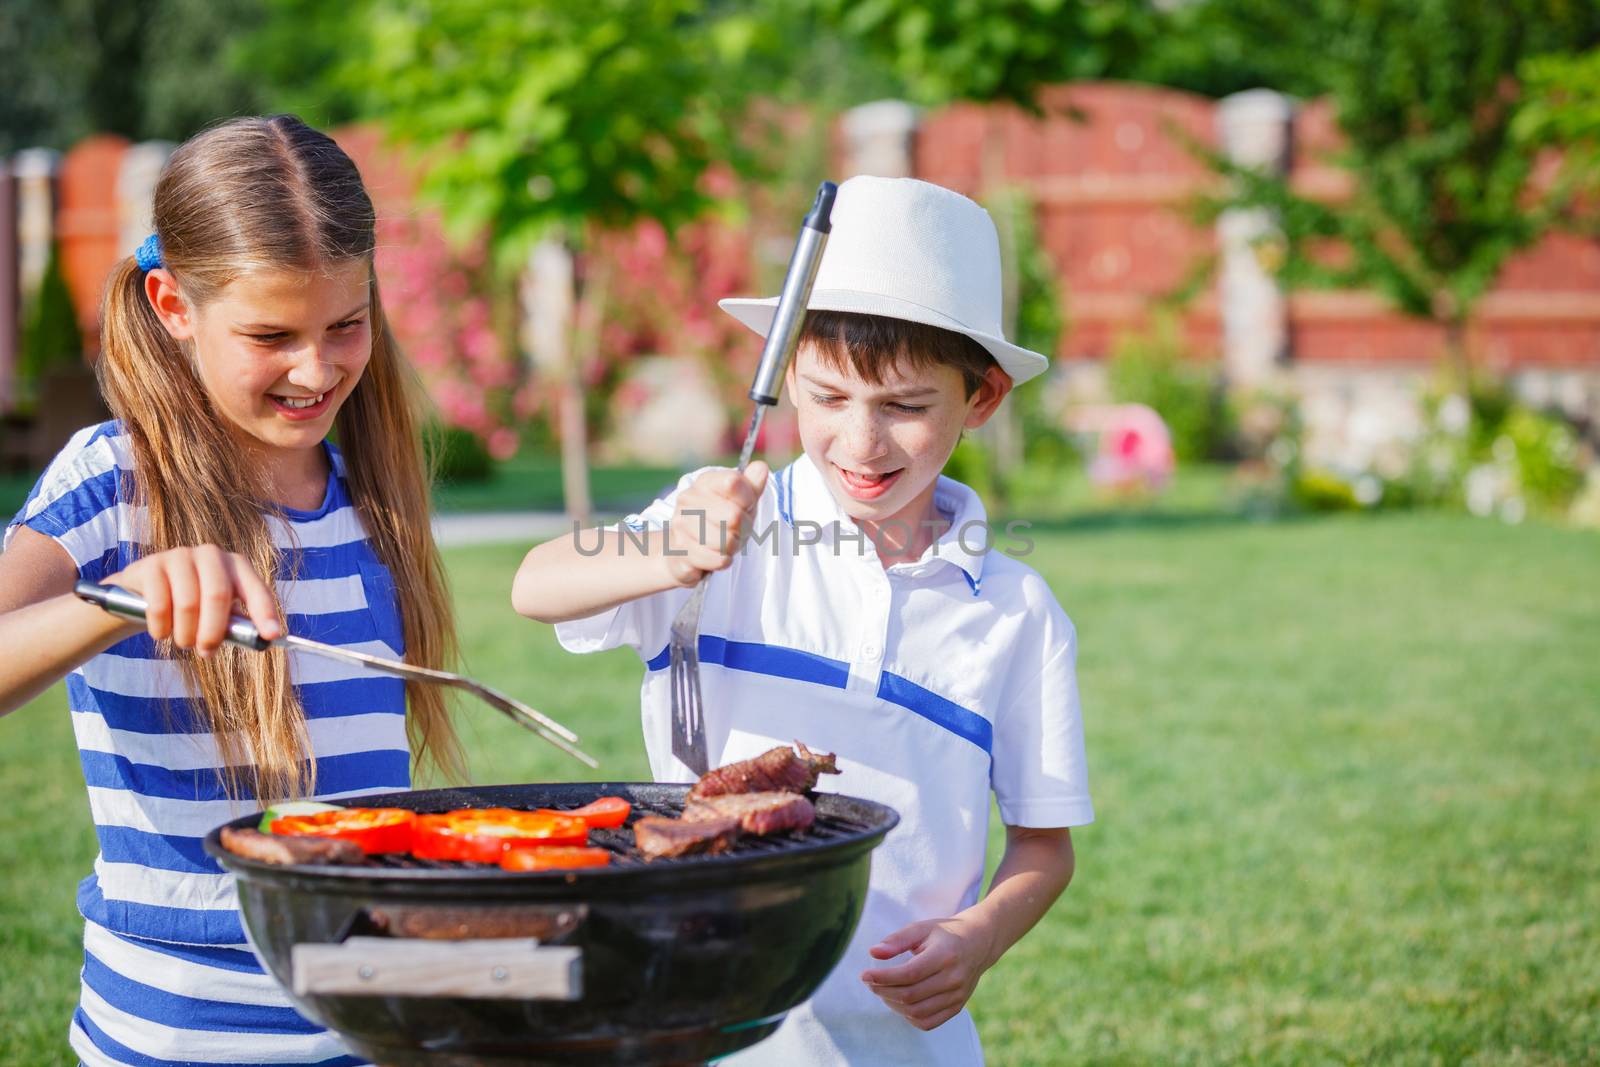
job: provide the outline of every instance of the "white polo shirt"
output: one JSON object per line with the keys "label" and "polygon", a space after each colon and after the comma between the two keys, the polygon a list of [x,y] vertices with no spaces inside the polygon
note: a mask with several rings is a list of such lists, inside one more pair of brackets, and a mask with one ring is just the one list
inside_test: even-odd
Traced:
{"label": "white polo shirt", "polygon": [[[910,922],[954,915],[978,901],[985,861],[990,788],[1007,825],[1067,828],[1092,822],[1075,673],[1076,639],[1072,624],[1038,573],[999,549],[1021,552],[1023,539],[985,531],[982,501],[966,486],[941,476],[934,503],[952,526],[919,560],[883,568],[875,549],[837,504],[815,466],[804,455],[768,480],[750,539],[729,569],[711,575],[701,620],[699,648],[709,761],[715,767],[799,739],[813,749],[837,753],[841,776],[825,776],[817,787],[887,803],[901,814],[901,823],[873,854],[869,899],[846,956],[811,1001],[792,1012],[777,1034],[725,1064],[965,1067],[983,1063],[977,1032],[967,1011],[926,1034],[893,1013],[859,980],[873,945]],[[671,754],[667,640],[671,621],[690,593],[684,588],[646,597],[589,618],[556,626],[561,645],[576,653],[631,646],[647,664],[640,700],[651,771],[659,782],[694,779]],[[630,527],[664,526],[696,472],[627,523]]]}

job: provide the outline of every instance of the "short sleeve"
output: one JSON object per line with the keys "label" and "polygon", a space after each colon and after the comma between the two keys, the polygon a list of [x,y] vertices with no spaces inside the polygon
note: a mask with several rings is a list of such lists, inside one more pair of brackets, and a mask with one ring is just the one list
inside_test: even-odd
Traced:
{"label": "short sleeve", "polygon": [[120,530],[119,518],[122,471],[110,435],[112,423],[79,431],[55,458],[38,481],[23,506],[5,529],[4,546],[9,547],[17,530],[26,527],[53,539],[69,554],[83,579],[98,580],[119,569]]}
{"label": "short sleeve", "polygon": [[[556,624],[556,637],[563,648],[572,653],[590,653],[622,647],[632,648],[647,664],[666,649],[671,622],[691,594],[690,588],[665,591],[636,599],[589,617]],[[665,528],[673,515],[678,497],[699,475],[713,468],[704,467],[682,476],[672,491],[654,501],[640,512],[626,516],[619,524],[604,528],[610,531],[630,531],[638,533]],[[581,550],[584,535],[578,534]]]}
{"label": "short sleeve", "polygon": [[1088,787],[1081,712],[1076,675],[1077,636],[1072,623],[1047,591],[1048,604],[1040,625],[1040,640],[1018,655],[995,726],[991,777],[1002,819],[1006,825],[1029,827],[1068,827],[1092,823],[1094,814]]}

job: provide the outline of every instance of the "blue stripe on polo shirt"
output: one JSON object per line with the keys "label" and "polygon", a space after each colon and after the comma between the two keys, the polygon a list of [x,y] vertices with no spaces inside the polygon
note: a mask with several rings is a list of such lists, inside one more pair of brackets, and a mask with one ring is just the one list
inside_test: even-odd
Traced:
{"label": "blue stripe on polo shirt", "polygon": [[365,607],[356,610],[329,612],[317,615],[287,614],[284,621],[289,633],[324,643],[346,645],[377,641],[382,638],[372,612]]}
{"label": "blue stripe on polo shirt", "polygon": [[[74,1021],[98,1050],[129,1067],[196,1067],[196,1061],[190,1060],[177,1061],[149,1056],[131,1049],[112,1038],[90,1019],[81,1007],[75,1012]],[[274,1067],[361,1067],[366,1061],[353,1056],[345,1055],[311,1064],[275,1064]],[[271,1035],[263,1035],[270,1039]]]}
{"label": "blue stripe on polo shirt", "polygon": [[156,833],[123,826],[100,825],[96,829],[101,855],[106,862],[137,864],[158,869],[188,873],[222,874],[220,866],[203,851],[202,838]]}
{"label": "blue stripe on polo shirt", "polygon": [[307,1020],[292,1007],[224,1002],[175,994],[118,973],[86,950],[82,973],[83,983],[113,1007],[136,1017],[177,1029],[187,1029],[221,1033],[245,1033],[271,1031],[278,1035],[302,1035],[319,1033],[323,1028]]}
{"label": "blue stripe on polo shirt", "polygon": [[[174,769],[133,762],[120,754],[83,750],[79,751],[86,784],[92,788],[129,790],[139,795],[178,800],[209,801],[230,799],[218,768]],[[410,754],[408,750],[382,749],[315,759],[317,792],[327,794],[363,789],[405,788],[409,778]],[[253,795],[253,776],[249,768],[241,768],[238,777],[242,790]]]}
{"label": "blue stripe on polo shirt", "polygon": [[[733,641],[719,636],[702,634],[697,642],[700,663],[720,665],[729,669],[776,677],[788,678],[843,689],[848,682],[850,664],[812,653],[785,647],[760,643]],[[670,645],[646,664],[650,671],[665,669],[670,663]]]}
{"label": "blue stripe on polo shirt", "polygon": [[114,937],[132,946],[173,958],[186,963],[243,974],[265,974],[264,970],[254,953],[247,949],[236,949],[217,946],[179,944],[145,939],[111,931],[107,931]]}
{"label": "blue stripe on polo shirt", "polygon": [[119,469],[114,468],[86,478],[39,510],[30,515],[26,511],[19,513],[16,521],[42,525],[52,533],[62,534],[80,527],[116,505]]}
{"label": "blue stripe on polo shirt", "polygon": [[898,675],[882,671],[877,692],[879,698],[907,709],[969,741],[986,753],[992,755],[993,740],[993,726],[987,719]]}
{"label": "blue stripe on polo shirt", "polygon": [[[209,729],[203,721],[197,721],[198,709],[189,700],[171,700],[159,697],[132,697],[113,693],[89,686],[77,672],[66,677],[69,707],[75,710],[98,710],[111,729],[143,734],[204,733]],[[400,715],[404,706],[405,681],[391,676],[373,676],[304,684],[294,686],[309,721],[388,711]]]}
{"label": "blue stripe on polo shirt", "polygon": [[77,905],[83,917],[114,932],[135,934],[142,938],[196,945],[240,945],[246,942],[239,912],[235,909],[198,909],[162,906],[105,898],[96,876],[92,875],[81,881],[77,895]]}

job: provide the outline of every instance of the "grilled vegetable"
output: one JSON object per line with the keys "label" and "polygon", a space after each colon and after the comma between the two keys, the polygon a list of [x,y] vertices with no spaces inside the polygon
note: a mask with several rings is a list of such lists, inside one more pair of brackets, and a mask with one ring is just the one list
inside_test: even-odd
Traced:
{"label": "grilled vegetable", "polygon": [[332,810],[302,815],[292,815],[277,819],[271,823],[271,833],[279,835],[336,838],[353,842],[366,854],[407,852],[411,850],[416,814],[410,810],[394,808],[336,808]]}
{"label": "grilled vegetable", "polygon": [[417,818],[412,853],[419,858],[497,864],[507,849],[547,845],[586,845],[588,829],[583,820],[564,813],[545,810],[524,811],[502,808],[464,809],[437,815],[424,815]]}
{"label": "grilled vegetable", "polygon": [[338,806],[314,801],[287,801],[270,806],[264,811],[261,819],[257,826],[258,831],[270,834],[272,823],[279,819],[291,816],[307,815],[322,812],[339,810]]}
{"label": "grilled vegetable", "polygon": [[590,829],[619,827],[624,824],[631,810],[631,804],[625,799],[618,797],[602,797],[589,804],[579,808],[554,813],[581,818]]}
{"label": "grilled vegetable", "polygon": [[533,871],[582,868],[608,865],[612,856],[606,849],[583,847],[557,846],[540,846],[531,848],[512,848],[503,853],[498,864],[503,868],[510,871]]}

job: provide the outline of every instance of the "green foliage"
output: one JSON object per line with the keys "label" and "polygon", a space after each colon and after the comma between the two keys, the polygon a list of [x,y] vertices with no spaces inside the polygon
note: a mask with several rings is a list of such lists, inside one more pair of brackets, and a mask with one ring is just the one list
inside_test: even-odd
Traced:
{"label": "green foliage", "polygon": [[0,141],[0,153],[38,144],[63,150],[90,133],[110,132],[136,140],[156,138],[181,139],[218,118],[260,111],[264,102],[257,73],[235,55],[237,44],[259,24],[262,0],[7,0],[0,8]]}
{"label": "green foliage", "polygon": [[17,369],[18,384],[26,398],[30,395],[42,377],[57,367],[81,365],[83,358],[83,340],[71,294],[62,271],[59,244],[52,246],[39,290],[28,308],[23,326]]}
{"label": "green foliage", "polygon": [[1160,315],[1148,332],[1126,334],[1118,339],[1106,367],[1109,389],[1113,398],[1121,402],[1142,403],[1154,409],[1166,423],[1171,434],[1174,456],[1181,461],[1220,457],[1226,450],[1230,434],[1230,419],[1220,378],[1212,368],[1186,357],[1178,320],[1172,315]]}
{"label": "green foliage", "polygon": [[485,482],[493,471],[493,462],[482,440],[468,429],[435,421],[424,424],[422,435],[424,452],[436,481],[445,485]]}
{"label": "green foliage", "polygon": [[1130,70],[1157,27],[1155,4],[1134,0],[1095,3],[1090,0],[957,0],[933,5],[920,0],[810,0],[825,22],[861,44],[896,73],[912,97],[925,104],[940,104],[959,99],[1011,102],[1032,110],[1039,87],[1072,79],[1093,78]]}
{"label": "green foliage", "polygon": [[590,226],[612,229],[649,217],[671,228],[700,214],[714,201],[704,179],[711,169],[756,170],[755,123],[744,107],[750,93],[764,86],[765,61],[784,45],[779,22],[731,5],[708,5],[690,0],[541,0],[509,6],[494,0],[407,3],[369,0],[349,6],[352,41],[332,81],[357,97],[363,113],[381,119],[395,138],[420,150],[429,168],[425,186],[459,234],[488,233],[501,266],[518,267],[536,241],[553,232],[580,240]]}
{"label": "green foliage", "polygon": [[1562,419],[1519,406],[1510,413],[1503,425],[1504,436],[1512,444],[1520,489],[1536,505],[1547,509],[1564,507],[1577,493],[1585,479],[1578,440],[1571,427]]}
{"label": "green foliage", "polygon": [[1534,57],[1523,65],[1522,79],[1527,99],[1512,128],[1519,142],[1529,151],[1552,147],[1561,153],[1563,166],[1560,181],[1579,195],[1570,204],[1571,214],[1566,221],[1593,235],[1600,235],[1600,47],[1578,55],[1550,55]]}
{"label": "green foliage", "polygon": [[1275,49],[1301,92],[1330,95],[1348,147],[1337,160],[1355,185],[1349,201],[1330,205],[1296,195],[1284,181],[1217,163],[1234,181],[1236,193],[1227,203],[1266,206],[1277,212],[1285,238],[1281,277],[1290,286],[1376,287],[1402,312],[1458,328],[1513,254],[1535,242],[1557,219],[1571,195],[1566,188],[1545,189],[1530,181],[1534,157],[1510,135],[1520,101],[1514,78],[1524,58],[1543,52],[1579,48],[1600,39],[1600,7],[1555,0],[1513,0],[1492,4],[1447,0],[1322,0],[1290,5],[1273,0],[1215,0],[1237,24],[1248,26],[1262,46]]}
{"label": "green foliage", "polygon": [[997,500],[997,486],[993,472],[993,460],[983,443],[971,435],[963,435],[944,468],[943,473],[973,489],[986,504],[993,505]]}

